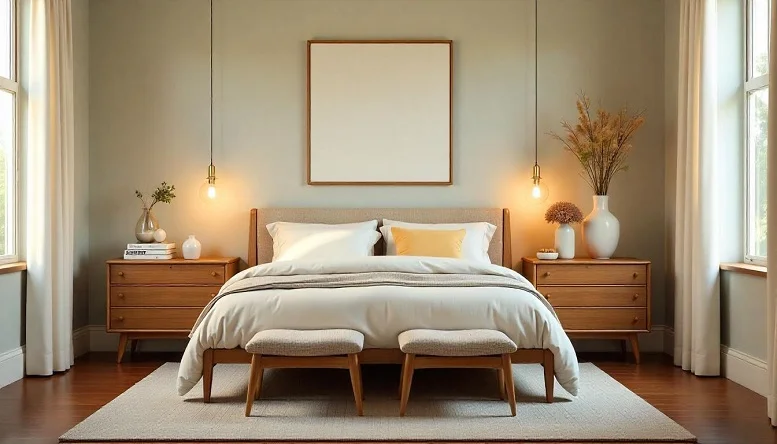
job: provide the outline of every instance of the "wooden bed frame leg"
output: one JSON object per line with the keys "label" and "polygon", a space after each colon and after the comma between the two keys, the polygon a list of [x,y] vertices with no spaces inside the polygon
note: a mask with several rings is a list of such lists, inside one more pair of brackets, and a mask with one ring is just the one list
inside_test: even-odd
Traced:
{"label": "wooden bed frame leg", "polygon": [[544,371],[545,386],[546,396],[546,402],[552,403],[554,398],[554,357],[553,353],[549,350],[544,350],[544,359],[543,363]]}
{"label": "wooden bed frame leg", "polygon": [[214,353],[212,349],[207,349],[203,354],[203,403],[209,403],[211,399],[211,393],[213,377],[214,360],[213,353]]}

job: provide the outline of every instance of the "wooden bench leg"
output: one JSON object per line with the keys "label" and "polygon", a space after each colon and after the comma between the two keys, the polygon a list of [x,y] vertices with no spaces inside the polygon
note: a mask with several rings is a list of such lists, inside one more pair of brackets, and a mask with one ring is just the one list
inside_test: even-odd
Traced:
{"label": "wooden bench leg", "polygon": [[544,350],[544,360],[543,364],[544,370],[545,387],[546,395],[546,402],[552,403],[554,398],[554,357],[553,353],[549,350]]}
{"label": "wooden bench leg", "polygon": [[407,405],[414,369],[414,362],[415,354],[409,353],[405,355],[404,367],[402,377],[401,388],[400,411],[399,413],[400,417],[405,416]]}
{"label": "wooden bench leg", "polygon": [[213,369],[214,365],[213,360],[213,349],[206,349],[203,355],[203,403],[209,403],[211,399],[211,394],[213,375]]}
{"label": "wooden bench leg", "polygon": [[[256,378],[257,381],[255,390],[254,399],[257,400],[260,398],[260,394],[261,392],[263,380],[264,366],[262,362],[260,360],[260,363],[257,377]],[[260,356],[262,355],[257,355]]]}
{"label": "wooden bench leg", "polygon": [[349,368],[351,380],[355,401],[358,416],[363,416],[363,399],[360,372],[358,358],[357,354],[349,354],[348,356]]}
{"label": "wooden bench leg", "polygon": [[497,370],[500,398],[501,400],[505,400],[506,398],[505,380],[504,373],[503,369],[499,369]]}
{"label": "wooden bench leg", "polygon": [[257,391],[257,384],[262,370],[261,363],[261,355],[255,354],[252,357],[248,386],[246,397],[245,414],[246,418],[250,416],[255,395]]}
{"label": "wooden bench leg", "polygon": [[121,333],[120,335],[118,348],[117,351],[117,363],[121,363],[127,344],[128,339],[128,335],[125,333]]}
{"label": "wooden bench leg", "polygon": [[512,416],[516,416],[516,409],[517,411],[514,383],[512,372],[512,366],[511,357],[509,353],[502,355],[502,371],[504,375],[505,383],[507,394],[508,401],[510,405]]}

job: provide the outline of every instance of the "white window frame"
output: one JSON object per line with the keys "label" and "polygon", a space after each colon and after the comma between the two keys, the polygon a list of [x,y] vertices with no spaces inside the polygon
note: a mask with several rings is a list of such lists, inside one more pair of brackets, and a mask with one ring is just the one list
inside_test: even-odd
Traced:
{"label": "white window frame", "polygon": [[750,134],[748,98],[751,94],[761,89],[769,86],[769,73],[756,77],[751,77],[752,43],[752,13],[753,9],[752,0],[745,0],[745,38],[746,52],[744,72],[745,80],[743,97],[744,103],[743,109],[744,135],[744,176],[745,180],[744,207],[744,262],[753,264],[767,266],[767,257],[749,254],[755,242],[751,237],[750,226],[751,220],[754,216],[754,211],[750,210],[755,207],[755,191],[751,192],[755,185],[755,176],[752,172],[751,164],[752,158],[749,144]]}
{"label": "white window frame", "polygon": [[6,218],[6,242],[11,250],[10,254],[0,255],[0,264],[15,262],[19,261],[20,239],[19,233],[20,209],[19,201],[20,193],[20,167],[19,134],[20,129],[19,120],[19,80],[18,48],[19,32],[18,21],[19,17],[18,0],[11,0],[10,22],[11,43],[10,54],[11,60],[10,79],[0,76],[0,90],[12,93],[14,100],[14,128],[12,154],[13,152],[12,165],[6,173],[12,176],[10,181],[11,187],[6,191],[11,202],[7,209]]}

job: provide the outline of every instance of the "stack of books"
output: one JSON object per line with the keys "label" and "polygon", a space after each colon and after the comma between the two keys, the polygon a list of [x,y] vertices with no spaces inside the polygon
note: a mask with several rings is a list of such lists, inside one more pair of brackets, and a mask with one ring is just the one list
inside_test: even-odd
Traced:
{"label": "stack of books", "polygon": [[124,259],[131,260],[164,260],[173,258],[175,251],[175,243],[129,243],[124,253]]}

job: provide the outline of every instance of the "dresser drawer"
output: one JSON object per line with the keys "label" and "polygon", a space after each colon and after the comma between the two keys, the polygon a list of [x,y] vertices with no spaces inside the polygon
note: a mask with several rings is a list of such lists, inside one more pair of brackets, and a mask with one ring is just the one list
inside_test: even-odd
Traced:
{"label": "dresser drawer", "polygon": [[582,264],[568,265],[540,264],[536,267],[537,271],[536,280],[538,286],[545,285],[646,285],[647,266],[639,264],[609,265],[601,264],[592,265]]}
{"label": "dresser drawer", "polygon": [[647,287],[609,286],[539,286],[538,291],[555,307],[647,307]]}
{"label": "dresser drawer", "polygon": [[134,330],[183,330],[187,331],[192,328],[202,310],[201,308],[112,308],[110,311],[110,325],[109,331]]}
{"label": "dresser drawer", "polygon": [[613,330],[628,331],[647,331],[647,310],[643,308],[559,308],[555,310],[565,330],[582,330],[605,331]]}
{"label": "dresser drawer", "polygon": [[142,265],[119,264],[110,266],[110,281],[112,285],[135,284],[203,284],[220,285],[225,283],[225,269],[224,265],[202,264],[173,264],[164,266],[156,265]]}
{"label": "dresser drawer", "polygon": [[183,287],[179,286],[173,287],[157,286],[153,287],[147,286],[112,286],[110,290],[110,307],[204,307],[220,291],[220,286]]}

